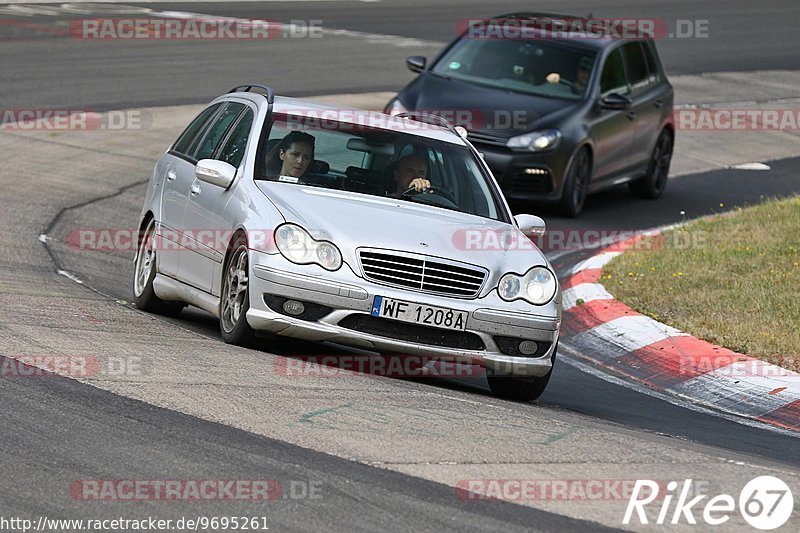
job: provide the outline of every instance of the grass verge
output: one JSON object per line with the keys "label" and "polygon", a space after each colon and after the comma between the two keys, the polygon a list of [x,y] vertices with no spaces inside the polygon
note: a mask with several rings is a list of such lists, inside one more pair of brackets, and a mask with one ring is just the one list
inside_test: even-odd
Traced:
{"label": "grass verge", "polygon": [[796,370],[800,346],[800,195],[734,211],[728,215],[696,221],[647,240],[609,263],[604,270],[601,281],[616,298],[641,313],[720,346]]}

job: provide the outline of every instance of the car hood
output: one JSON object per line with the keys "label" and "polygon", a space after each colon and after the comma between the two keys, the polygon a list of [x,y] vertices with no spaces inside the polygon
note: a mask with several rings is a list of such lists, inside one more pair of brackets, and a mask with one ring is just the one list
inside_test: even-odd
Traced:
{"label": "car hood", "polygon": [[[467,123],[460,124],[469,130],[505,139],[533,130],[550,121],[551,115],[561,115],[573,111],[580,103],[560,99],[543,97],[519,93],[497,88],[488,87],[453,79],[447,79],[428,74],[419,76],[408,93],[417,95],[416,102],[408,102],[413,109],[427,111],[441,110],[448,120],[457,119],[459,111],[466,111]],[[510,121],[516,119],[516,124]]]}
{"label": "car hood", "polygon": [[424,254],[463,262],[484,267],[493,272],[524,271],[536,264],[547,264],[544,256],[515,226],[481,217],[420,205],[405,201],[313,187],[274,182],[260,181],[256,185],[272,202],[287,221],[301,225],[317,239],[331,241],[339,247],[346,261],[356,269],[357,262],[355,250],[360,247],[378,248]]}

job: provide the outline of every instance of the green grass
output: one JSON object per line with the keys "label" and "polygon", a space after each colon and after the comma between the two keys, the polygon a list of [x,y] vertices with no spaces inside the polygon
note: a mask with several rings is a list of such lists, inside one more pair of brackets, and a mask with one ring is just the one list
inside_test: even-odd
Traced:
{"label": "green grass", "polygon": [[797,357],[800,353],[800,196],[739,209],[727,215],[697,221],[649,239],[634,249],[619,256],[605,267],[601,281],[614,296],[639,312],[717,345],[797,370]]}

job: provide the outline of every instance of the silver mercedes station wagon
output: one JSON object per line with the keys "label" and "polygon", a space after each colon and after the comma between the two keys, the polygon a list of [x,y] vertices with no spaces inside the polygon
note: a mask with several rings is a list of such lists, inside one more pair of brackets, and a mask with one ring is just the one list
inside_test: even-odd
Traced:
{"label": "silver mercedes station wagon", "polygon": [[190,304],[218,316],[222,338],[230,344],[250,343],[257,331],[312,341],[327,341],[374,351],[392,358],[407,354],[483,366],[493,394],[527,401],[542,395],[553,369],[561,320],[561,292],[554,270],[532,240],[546,231],[543,220],[533,215],[513,216],[484,160],[459,131],[439,117],[399,116],[323,105],[309,101],[277,97],[271,88],[255,84],[239,86],[210,103],[190,124],[154,166],[141,215],[139,245],[134,261],[133,293],[138,308],[172,315]]}

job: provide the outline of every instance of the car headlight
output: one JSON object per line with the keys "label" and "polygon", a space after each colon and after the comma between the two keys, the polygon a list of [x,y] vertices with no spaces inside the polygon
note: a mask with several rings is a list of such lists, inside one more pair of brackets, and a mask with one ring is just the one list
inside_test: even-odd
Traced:
{"label": "car headlight", "polygon": [[512,273],[505,274],[500,280],[498,286],[498,293],[503,300],[510,301],[518,299],[523,299],[535,305],[543,305],[549,302],[555,295],[557,288],[557,282],[554,274],[547,268],[543,266],[538,266],[531,269],[522,276]]}
{"label": "car headlight", "polygon": [[331,242],[315,240],[305,229],[295,224],[287,223],[278,227],[275,232],[275,242],[280,253],[291,262],[298,264],[316,264],[330,271],[334,271],[341,267],[342,263],[341,251]]}
{"label": "car headlight", "polygon": [[520,150],[536,152],[550,150],[556,148],[560,142],[562,135],[560,131],[555,129],[541,131],[528,133],[510,138],[505,145],[513,150]]}
{"label": "car headlight", "polygon": [[394,98],[385,106],[384,113],[394,116],[399,114],[404,113],[409,111],[399,100],[398,98]]}

